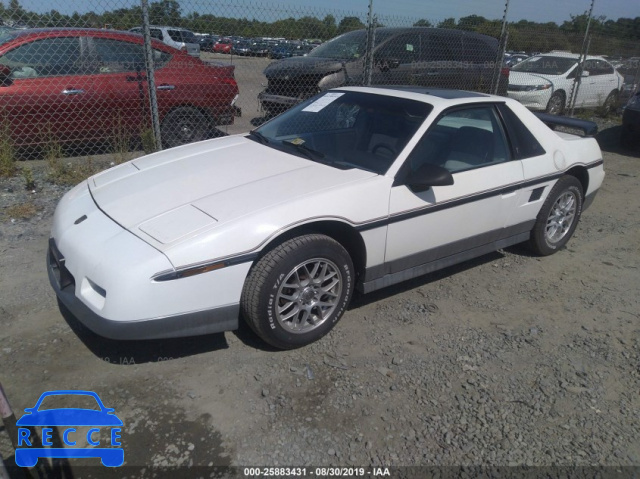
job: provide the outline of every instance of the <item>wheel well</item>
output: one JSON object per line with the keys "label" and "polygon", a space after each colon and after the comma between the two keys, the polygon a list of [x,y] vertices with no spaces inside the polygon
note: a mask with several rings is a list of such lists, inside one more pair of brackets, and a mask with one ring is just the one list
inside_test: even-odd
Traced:
{"label": "wheel well", "polygon": [[364,273],[366,266],[366,247],[362,236],[351,226],[341,222],[335,221],[319,221],[313,223],[305,224],[287,231],[273,239],[263,248],[260,254],[260,258],[279,244],[291,238],[305,234],[316,233],[323,234],[332,238],[344,247],[352,259],[357,277]]}
{"label": "wheel well", "polygon": [[589,176],[586,168],[579,166],[570,169],[566,174],[574,177],[579,180],[582,186],[583,190],[583,194],[587,195],[586,194],[589,184]]}

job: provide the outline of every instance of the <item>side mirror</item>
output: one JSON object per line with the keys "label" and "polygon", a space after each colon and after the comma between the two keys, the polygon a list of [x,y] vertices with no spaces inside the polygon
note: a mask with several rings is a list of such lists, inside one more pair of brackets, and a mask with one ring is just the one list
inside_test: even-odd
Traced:
{"label": "side mirror", "polygon": [[5,65],[0,65],[0,85],[3,86],[7,86],[11,84],[12,83],[11,78],[11,68]]}
{"label": "side mirror", "polygon": [[584,70],[581,72],[581,76],[584,77],[588,77],[590,76],[590,72],[588,70]]}
{"label": "side mirror", "polygon": [[428,163],[425,163],[414,172],[409,174],[407,178],[406,184],[413,192],[422,192],[433,186],[446,186],[455,184],[452,174],[446,169],[442,167]]}

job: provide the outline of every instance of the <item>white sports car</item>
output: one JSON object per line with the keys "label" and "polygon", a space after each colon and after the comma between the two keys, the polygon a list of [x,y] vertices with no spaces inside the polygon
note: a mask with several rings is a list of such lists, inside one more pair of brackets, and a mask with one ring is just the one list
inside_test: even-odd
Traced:
{"label": "white sports car", "polygon": [[[237,329],[241,317],[267,342],[279,348],[294,348],[313,342],[327,333],[344,314],[355,287],[365,293],[527,240],[537,254],[550,255],[566,244],[575,230],[582,212],[592,201],[604,178],[602,154],[594,138],[555,132],[516,100],[470,92],[406,87],[349,87],[325,92],[297,106],[249,133],[191,144],[142,157],[100,173],[66,193],[55,212],[48,256],[49,279],[59,298],[78,319],[101,336],[122,339],[143,339],[185,336]],[[545,120],[591,130],[594,123],[551,116]]]}

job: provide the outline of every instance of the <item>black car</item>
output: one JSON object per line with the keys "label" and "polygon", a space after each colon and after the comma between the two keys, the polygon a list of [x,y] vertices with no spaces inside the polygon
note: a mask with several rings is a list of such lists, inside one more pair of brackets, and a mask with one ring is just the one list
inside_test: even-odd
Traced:
{"label": "black car", "polygon": [[[375,32],[371,85],[410,85],[490,92],[498,54],[498,40],[481,34],[459,30],[414,27],[410,28],[377,28]],[[346,85],[363,85],[369,81],[365,77],[365,64],[367,37],[367,30],[356,30],[337,37],[313,49],[305,56],[287,58],[269,65],[264,72],[268,81],[267,87],[258,97],[264,110],[274,113],[281,111],[323,90]],[[500,70],[498,94],[506,95],[508,82],[508,68]]]}
{"label": "black car", "polygon": [[627,148],[631,148],[640,146],[640,91],[637,91],[629,100],[624,110],[622,121],[621,144]]}
{"label": "black car", "polygon": [[199,42],[200,46],[200,50],[203,51],[213,52],[213,47],[219,39],[219,37],[215,37],[211,35],[208,35],[200,37]]}

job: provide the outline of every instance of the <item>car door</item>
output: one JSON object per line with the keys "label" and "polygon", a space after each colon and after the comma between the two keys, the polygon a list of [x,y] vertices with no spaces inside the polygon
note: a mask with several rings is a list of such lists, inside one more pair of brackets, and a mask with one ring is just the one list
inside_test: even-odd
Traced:
{"label": "car door", "polygon": [[462,45],[460,32],[452,32],[441,30],[435,30],[421,35],[423,39],[420,60],[415,66],[411,79],[412,84],[416,84],[422,86],[458,89],[463,88],[470,88],[469,82],[465,81],[468,71],[462,57]]}
{"label": "car door", "polygon": [[0,63],[11,68],[11,74],[5,85],[0,88],[0,105],[11,130],[13,139],[16,145],[29,145],[71,141],[86,138],[93,126],[92,113],[95,103],[96,95],[92,73],[81,52],[85,49],[85,40],[76,36],[63,37],[41,38],[21,44],[3,54],[0,58]]}
{"label": "car door", "polygon": [[[110,38],[92,37],[92,50],[99,64],[99,72],[97,77],[102,95],[103,137],[112,139],[116,141],[126,141],[127,137],[139,136],[143,130],[150,127],[149,105],[144,50],[143,45],[119,39]],[[171,54],[153,49],[156,84],[156,88],[160,91],[164,88],[175,88],[175,85],[166,85],[162,79],[162,67],[170,60]],[[158,101],[163,102],[159,94]]]}
{"label": "car door", "polygon": [[[388,227],[385,261],[387,275],[443,259],[488,245],[500,239],[517,233],[518,226],[510,224],[510,217],[517,204],[518,185],[523,179],[522,162],[512,159],[501,123],[494,105],[485,104],[467,108],[453,109],[441,115],[416,146],[401,169],[390,195],[390,223]],[[431,187],[424,191],[413,191],[408,185],[412,176],[426,162],[446,169],[451,173],[454,181],[452,185]]]}

